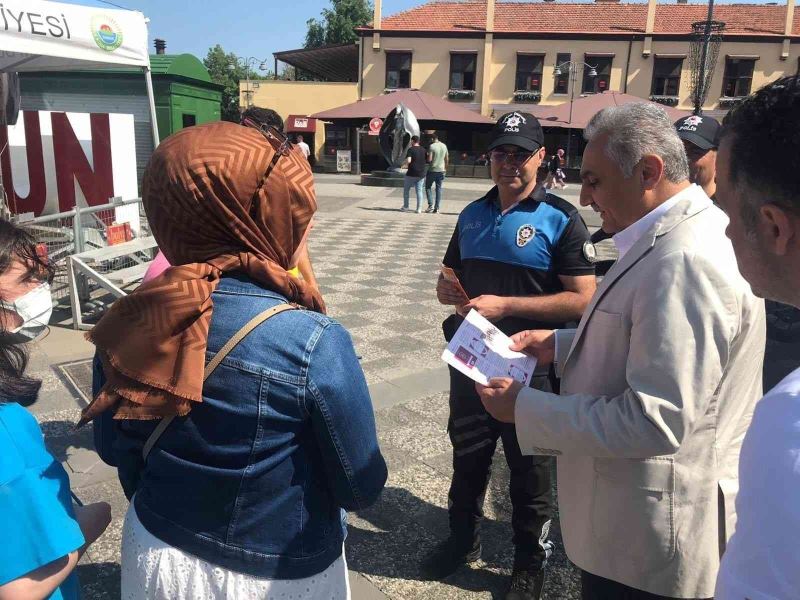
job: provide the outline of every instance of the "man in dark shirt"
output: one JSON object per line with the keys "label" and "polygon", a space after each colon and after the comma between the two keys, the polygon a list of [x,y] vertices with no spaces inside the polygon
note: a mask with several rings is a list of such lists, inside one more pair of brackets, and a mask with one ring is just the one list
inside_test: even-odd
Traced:
{"label": "man in dark shirt", "polygon": [[[465,305],[455,285],[440,277],[436,292],[441,304],[456,305],[456,312],[443,323],[446,339],[450,339],[468,311],[474,309],[508,335],[546,322],[551,329],[579,319],[595,290],[593,250],[585,224],[574,206],[536,186],[536,173],[546,155],[543,146],[543,132],[536,118],[527,113],[513,112],[502,116],[491,133],[489,147],[492,178],[497,185],[485,196],[467,206],[462,213],[442,263],[455,270],[470,300]],[[549,457],[521,456],[514,427],[495,421],[483,408],[473,382],[451,367],[449,434],[453,445],[453,475],[449,496],[450,537],[432,552],[423,565],[424,574],[431,579],[442,579],[462,565],[479,559],[481,551],[479,524],[483,514],[482,506],[497,440],[502,437],[505,456],[511,471],[510,488],[515,551],[512,581],[506,600],[540,600],[546,562],[553,548],[547,537],[553,510]],[[534,387],[547,387],[547,375],[534,378]]]}
{"label": "man in dark shirt", "polygon": [[421,213],[421,202],[424,195],[424,188],[426,172],[426,165],[427,153],[425,149],[420,146],[420,140],[418,136],[411,137],[412,146],[408,149],[406,160],[407,172],[404,179],[404,203],[401,211],[406,212],[410,212],[409,203],[409,194],[411,187],[415,188],[417,201],[416,210],[417,215]]}

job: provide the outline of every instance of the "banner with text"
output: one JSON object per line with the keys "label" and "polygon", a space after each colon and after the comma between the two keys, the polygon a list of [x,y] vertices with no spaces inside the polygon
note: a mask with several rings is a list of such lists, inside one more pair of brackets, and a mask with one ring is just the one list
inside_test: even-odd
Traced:
{"label": "banner with text", "polygon": [[128,200],[138,196],[138,182],[133,114],[76,113],[23,111],[16,125],[0,128],[0,148],[4,148],[0,162],[9,208],[13,214],[33,213],[37,216],[66,211],[76,206],[94,206],[108,203],[110,198],[118,196]]}

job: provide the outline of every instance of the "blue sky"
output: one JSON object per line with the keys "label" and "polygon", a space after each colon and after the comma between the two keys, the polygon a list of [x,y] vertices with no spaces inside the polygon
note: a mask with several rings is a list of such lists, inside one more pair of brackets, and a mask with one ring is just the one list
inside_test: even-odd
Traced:
{"label": "blue sky", "polygon": [[[189,52],[203,58],[211,46],[219,42],[226,51],[232,51],[241,56],[267,60],[268,65],[273,65],[272,52],[302,47],[306,30],[306,22],[309,18],[318,17],[322,9],[330,5],[329,0],[110,0],[116,4],[141,11],[150,18],[151,51],[153,38],[159,37],[167,40],[167,51],[171,53]],[[424,0],[383,0],[383,15],[389,15],[424,3]],[[99,0],[70,0],[76,4],[108,6]],[[716,0],[727,3],[735,0]]]}
{"label": "blue sky", "polygon": [[[273,65],[272,52],[303,47],[307,20],[319,16],[323,8],[330,6],[328,0],[112,0],[116,4],[143,12],[150,20],[151,51],[153,38],[159,37],[167,40],[167,51],[171,53],[189,52],[203,58],[209,48],[218,42],[227,50],[245,57],[253,56],[259,59],[268,58],[268,65]],[[383,0],[383,15],[392,14],[423,3],[423,0]],[[109,6],[98,0],[70,0],[71,3],[87,5]]]}

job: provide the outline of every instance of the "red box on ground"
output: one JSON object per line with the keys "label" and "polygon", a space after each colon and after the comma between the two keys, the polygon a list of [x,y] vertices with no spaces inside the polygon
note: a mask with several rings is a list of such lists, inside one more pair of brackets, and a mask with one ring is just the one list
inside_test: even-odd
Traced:
{"label": "red box on ground", "polygon": [[116,223],[116,222],[106,227],[107,241],[109,246],[123,243],[133,239],[130,223],[127,222],[123,223]]}

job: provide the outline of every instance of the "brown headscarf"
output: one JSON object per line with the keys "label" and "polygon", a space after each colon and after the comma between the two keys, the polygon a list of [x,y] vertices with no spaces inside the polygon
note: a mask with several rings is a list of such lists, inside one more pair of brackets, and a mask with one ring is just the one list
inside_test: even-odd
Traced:
{"label": "brown headscarf", "polygon": [[266,180],[262,178],[276,151],[260,131],[230,123],[220,122],[186,129],[168,138],[156,149],[148,165],[143,182],[143,202],[154,237],[173,268],[116,302],[87,336],[98,348],[108,382],[82,415],[81,424],[108,409],[116,408],[115,419],[153,419],[189,413],[193,402],[201,402],[206,347],[213,308],[211,296],[224,272],[239,271],[261,284],[310,309],[319,310],[323,305],[317,291],[286,272],[290,262],[317,208],[310,164],[296,148],[278,159]]}

